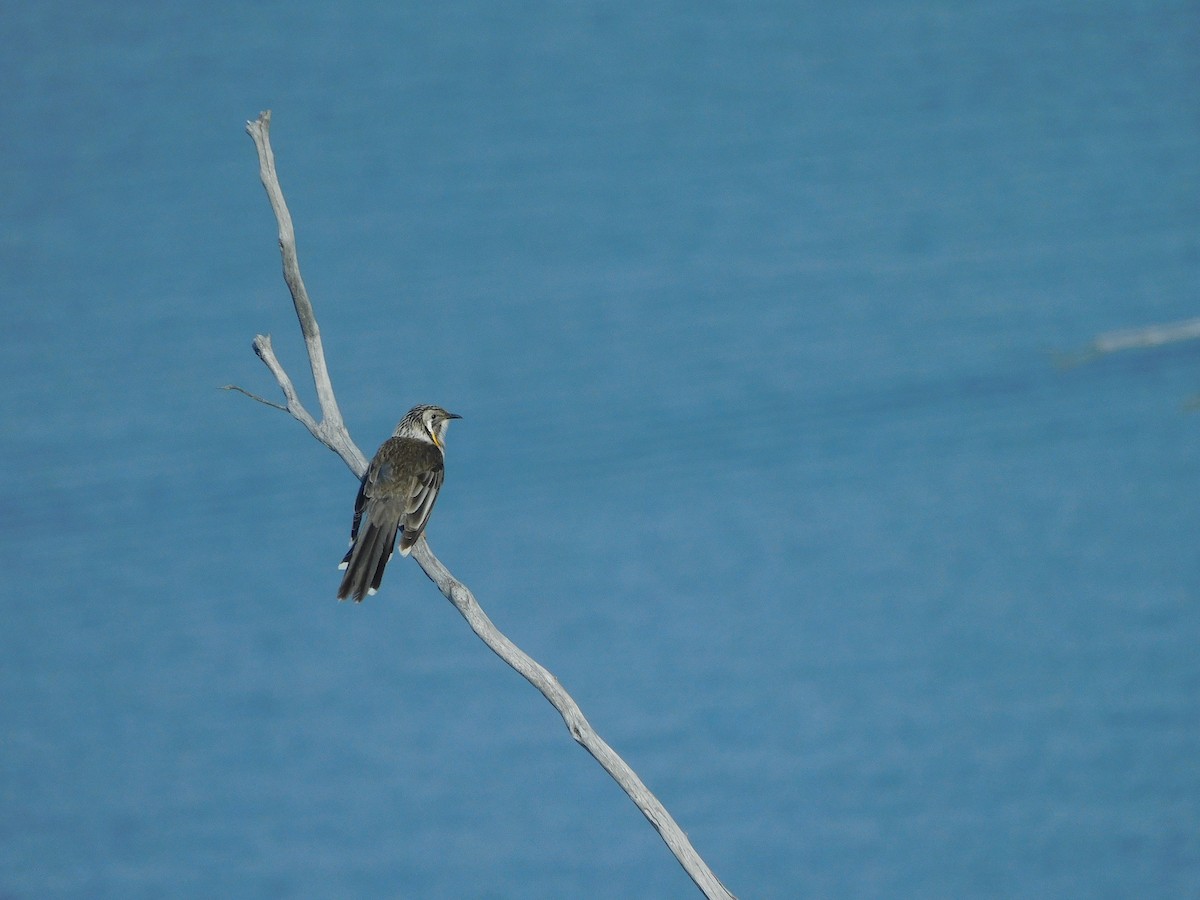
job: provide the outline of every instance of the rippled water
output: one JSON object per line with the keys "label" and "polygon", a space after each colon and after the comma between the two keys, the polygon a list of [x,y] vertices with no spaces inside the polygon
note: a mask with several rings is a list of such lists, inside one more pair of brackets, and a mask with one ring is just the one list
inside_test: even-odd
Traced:
{"label": "rippled water", "polygon": [[732,10],[667,5],[506,9],[466,3],[425,10],[307,4],[87,7],[49,2],[11,11],[1,60],[0,290],[4,303],[0,511],[0,895],[10,897],[269,896],[692,897],[693,887],[633,806],[571,741],[551,708],[485,649],[410,562],[392,566],[380,594],[358,608],[333,602],[355,487],[343,466],[282,415],[218,388],[230,381],[275,396],[249,340],[267,330],[298,384],[308,378],[244,121],[271,106],[275,149],[344,413],[369,454],[413,402],[438,402],[459,413],[430,542],[505,631],[559,676],[599,730],[663,800],[722,879],[740,896],[1187,896],[1200,890],[1200,638],[1195,394],[1200,390],[1194,343],[1130,352],[1063,369],[1054,360],[1108,330],[1195,317],[1200,149],[1193,10],[1186,4],[1028,6],[1001,2],[977,9],[935,3],[763,4]]}

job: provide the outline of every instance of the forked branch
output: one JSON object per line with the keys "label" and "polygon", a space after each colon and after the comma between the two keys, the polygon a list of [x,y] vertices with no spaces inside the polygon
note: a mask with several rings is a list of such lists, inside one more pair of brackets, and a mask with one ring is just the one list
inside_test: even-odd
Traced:
{"label": "forked branch", "polygon": [[[532,659],[496,628],[467,587],[458,581],[437,558],[423,535],[412,551],[413,558],[487,646],[542,693],[563,717],[571,736],[597,760],[640,809],[705,896],[733,900],[732,895],[701,858],[677,823],[624,760],[596,734],[577,704],[550,672]],[[269,139],[270,111],[263,111],[257,120],[247,123],[247,131],[254,140],[258,154],[261,178],[277,219],[284,274],[302,330],[323,419],[318,423],[302,404],[287,373],[275,356],[268,336],[256,336],[253,347],[280,385],[287,406],[279,406],[233,385],[227,387],[290,413],[319,441],[339,455],[358,479],[366,472],[367,460],[351,439],[340,414],[327,369],[316,319],[300,274],[292,222],[278,180]]]}

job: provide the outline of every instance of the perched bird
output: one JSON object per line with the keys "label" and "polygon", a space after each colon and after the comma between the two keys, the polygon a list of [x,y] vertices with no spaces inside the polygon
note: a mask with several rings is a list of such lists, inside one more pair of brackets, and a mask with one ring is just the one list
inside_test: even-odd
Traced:
{"label": "perched bird", "polygon": [[351,546],[339,567],[345,571],[337,596],[339,600],[351,597],[357,602],[376,593],[400,532],[399,552],[406,557],[425,529],[444,477],[444,457],[445,437],[449,421],[461,417],[437,406],[419,405],[410,410],[399,423],[392,437],[381,445],[370,464],[357,494],[351,532]]}

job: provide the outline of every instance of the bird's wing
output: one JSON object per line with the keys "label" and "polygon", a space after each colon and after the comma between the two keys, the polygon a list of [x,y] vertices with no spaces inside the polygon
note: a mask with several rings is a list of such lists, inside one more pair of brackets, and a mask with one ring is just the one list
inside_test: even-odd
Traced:
{"label": "bird's wing", "polygon": [[406,540],[405,545],[411,546],[426,526],[444,478],[444,468],[440,462],[437,465],[421,473],[414,479],[412,492],[409,497],[404,522],[404,529],[406,538],[411,534],[411,540]]}
{"label": "bird's wing", "polygon": [[407,555],[420,537],[428,521],[444,478],[444,457],[439,449],[429,444],[423,444],[412,448],[415,458],[411,458],[410,470],[412,474],[407,483],[405,493],[405,507],[402,521],[403,531],[400,537],[399,548],[402,554]]}

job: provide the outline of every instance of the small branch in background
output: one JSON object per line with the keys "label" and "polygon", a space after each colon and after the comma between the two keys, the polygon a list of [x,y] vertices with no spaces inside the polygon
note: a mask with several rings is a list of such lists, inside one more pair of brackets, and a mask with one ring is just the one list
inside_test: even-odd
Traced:
{"label": "small branch in background", "polygon": [[[562,716],[572,737],[596,759],[645,815],[690,877],[709,900],[735,900],[693,847],[684,832],[624,760],[595,733],[580,709],[558,680],[496,628],[467,587],[458,581],[437,558],[423,535],[413,549],[412,557],[490,649],[541,692]],[[231,384],[225,387],[287,412],[303,424],[316,439],[338,454],[360,480],[367,469],[367,460],[349,436],[341,416],[327,369],[315,315],[300,275],[293,226],[277,177],[269,136],[270,112],[266,111],[246,126],[257,147],[262,181],[277,219],[285,282],[291,292],[305,342],[323,418],[317,423],[300,402],[292,381],[273,353],[269,336],[256,336],[253,349],[275,377],[286,401],[285,408]]]}
{"label": "small branch in background", "polygon": [[1059,356],[1058,363],[1065,367],[1086,363],[1100,356],[1124,350],[1149,348],[1182,341],[1200,338],[1200,318],[1181,322],[1108,332],[1100,335],[1080,352]]}

